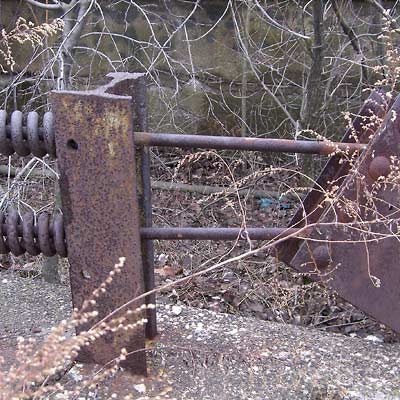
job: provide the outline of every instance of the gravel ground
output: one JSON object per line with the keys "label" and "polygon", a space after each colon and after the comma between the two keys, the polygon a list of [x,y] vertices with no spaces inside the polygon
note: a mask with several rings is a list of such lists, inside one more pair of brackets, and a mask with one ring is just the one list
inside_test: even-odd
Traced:
{"label": "gravel ground", "polygon": [[[128,392],[138,399],[155,398],[162,390],[166,393],[160,398],[177,399],[314,399],[400,399],[400,345],[375,342],[372,336],[369,340],[328,333],[310,329],[217,313],[183,306],[159,304],[159,323],[160,337],[157,342],[149,345],[149,378],[141,379],[121,374],[102,388],[90,393],[80,395],[80,399],[110,399],[112,393],[117,393],[117,398],[123,399]],[[64,286],[47,284],[37,279],[22,278],[11,273],[0,273],[0,345],[2,356],[11,354],[15,336],[44,336],[53,324],[67,316],[70,309],[69,290]],[[86,372],[78,364],[64,377],[64,381],[79,380]],[[62,395],[55,395],[54,399],[67,399]]]}
{"label": "gravel ground", "polygon": [[49,332],[50,328],[62,319],[69,315],[71,309],[70,296],[70,289],[66,286],[49,284],[40,279],[22,278],[17,275],[10,272],[2,272],[0,275],[0,296],[1,300],[0,309],[0,339],[4,336],[14,338],[18,336],[43,335]]}
{"label": "gravel ground", "polygon": [[365,339],[353,338],[290,325],[266,322],[255,319],[237,317],[189,308],[183,308],[180,316],[175,316],[176,310],[161,308],[160,325],[162,332],[160,345],[162,349],[155,361],[156,366],[160,366],[159,360],[164,360],[166,374],[176,387],[186,387],[186,394],[180,393],[179,399],[315,399],[400,399],[400,346],[373,342]]}

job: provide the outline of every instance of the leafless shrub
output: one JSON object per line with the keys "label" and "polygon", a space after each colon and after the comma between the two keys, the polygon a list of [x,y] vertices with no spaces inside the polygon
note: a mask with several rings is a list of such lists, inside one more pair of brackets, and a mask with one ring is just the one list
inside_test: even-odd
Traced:
{"label": "leafless shrub", "polygon": [[64,22],[60,19],[56,19],[50,23],[44,23],[35,26],[33,22],[24,20],[21,16],[17,20],[14,28],[8,32],[3,28],[1,32],[0,43],[0,55],[3,59],[3,61],[0,65],[2,72],[6,73],[8,68],[11,72],[15,69],[16,62],[13,55],[13,46],[21,46],[25,44],[30,44],[34,48],[38,46],[43,46],[45,39],[58,34],[64,28]]}

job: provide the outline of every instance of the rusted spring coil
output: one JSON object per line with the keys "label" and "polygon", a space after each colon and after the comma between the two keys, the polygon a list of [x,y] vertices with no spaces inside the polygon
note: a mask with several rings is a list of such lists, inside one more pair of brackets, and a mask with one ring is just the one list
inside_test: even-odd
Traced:
{"label": "rusted spring coil", "polygon": [[21,156],[26,156],[31,153],[37,157],[42,157],[48,154],[53,158],[56,158],[55,134],[53,128],[53,112],[47,112],[44,114],[42,127],[39,127],[39,115],[35,112],[31,112],[27,114],[26,125],[23,127],[23,115],[21,111],[15,111],[11,113],[10,123],[7,125],[7,112],[4,110],[0,110],[0,153],[8,156],[13,154],[14,152]]}
{"label": "rusted spring coil", "polygon": [[62,215],[58,213],[51,219],[48,213],[39,213],[36,224],[34,220],[34,215],[31,211],[27,213],[21,218],[15,209],[10,208],[6,214],[0,211],[0,254],[6,254],[11,252],[14,256],[19,256],[27,252],[34,256],[42,253],[46,256],[52,256],[56,254],[62,257],[67,257],[67,250],[65,238],[63,219]]}

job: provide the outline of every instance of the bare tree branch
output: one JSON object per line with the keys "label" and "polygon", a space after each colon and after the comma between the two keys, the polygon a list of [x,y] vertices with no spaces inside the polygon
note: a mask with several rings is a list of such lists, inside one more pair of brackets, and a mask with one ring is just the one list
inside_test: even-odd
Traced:
{"label": "bare tree branch", "polygon": [[239,24],[236,17],[235,11],[233,6],[231,1],[232,14],[234,23],[237,34],[237,36],[243,55],[248,61],[249,66],[252,71],[263,88],[285,114],[295,129],[297,125],[296,121],[290,113],[287,108],[279,99],[275,94],[264,82],[256,68],[256,65],[252,61],[247,48],[243,40],[240,30]]}
{"label": "bare tree branch", "polygon": [[312,49],[312,62],[311,67],[308,73],[301,109],[300,115],[302,127],[304,129],[310,128],[315,129],[315,122],[318,117],[322,105],[320,101],[320,97],[322,86],[323,60],[324,44],[323,17],[323,7],[322,0],[313,0],[313,15],[314,41]]}
{"label": "bare tree branch", "polygon": [[343,16],[340,10],[336,0],[332,0],[332,6],[344,33],[347,35],[354,50],[361,58],[361,64],[362,80],[368,83],[368,72],[367,68],[365,64],[365,58],[362,53],[360,43],[358,38],[355,32],[352,27],[348,25]]}
{"label": "bare tree branch", "polygon": [[310,36],[307,36],[294,31],[285,26],[282,25],[270,16],[263,7],[259,4],[258,0],[254,0],[255,4],[264,16],[271,24],[273,26],[284,31],[303,39],[310,39]]}
{"label": "bare tree branch", "polygon": [[[88,15],[90,10],[94,3],[94,0],[79,0],[79,6],[76,18],[74,18],[74,15],[64,19],[65,23],[63,35],[63,42],[61,46],[62,51],[61,54],[61,69],[63,73],[59,75],[61,80],[59,83],[60,89],[65,87],[69,80],[71,72],[72,62],[72,58],[75,46],[78,44],[84,27],[86,18]],[[69,10],[76,5],[78,1],[74,1],[67,6]]]}
{"label": "bare tree branch", "polygon": [[63,9],[64,5],[60,2],[56,2],[55,4],[46,4],[36,0],[24,0],[29,4],[43,9],[50,10],[59,10]]}
{"label": "bare tree branch", "polygon": [[371,4],[375,9],[379,11],[386,20],[389,21],[393,28],[398,29],[399,27],[395,19],[392,18],[388,10],[384,8],[380,2],[376,0],[367,0],[367,2]]}

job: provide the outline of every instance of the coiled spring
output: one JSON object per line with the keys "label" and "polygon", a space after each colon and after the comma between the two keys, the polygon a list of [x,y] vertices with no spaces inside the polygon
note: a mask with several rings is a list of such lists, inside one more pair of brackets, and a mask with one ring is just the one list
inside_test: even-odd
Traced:
{"label": "coiled spring", "polygon": [[7,124],[7,112],[0,109],[0,153],[8,156],[13,154],[14,152],[21,156],[26,156],[31,153],[37,157],[42,157],[48,154],[53,158],[56,158],[55,134],[53,128],[53,112],[45,112],[43,119],[42,127],[39,127],[39,115],[35,112],[31,112],[27,114],[26,125],[23,127],[23,115],[21,111],[16,111],[12,112],[9,124]]}
{"label": "coiled spring", "polygon": [[11,252],[14,256],[19,256],[27,252],[34,256],[42,253],[46,256],[52,256],[56,254],[62,257],[67,257],[67,251],[62,214],[56,213],[51,219],[49,214],[44,212],[39,214],[36,223],[32,212],[25,213],[21,219],[16,209],[10,208],[6,214],[0,211],[0,254],[6,254]]}

